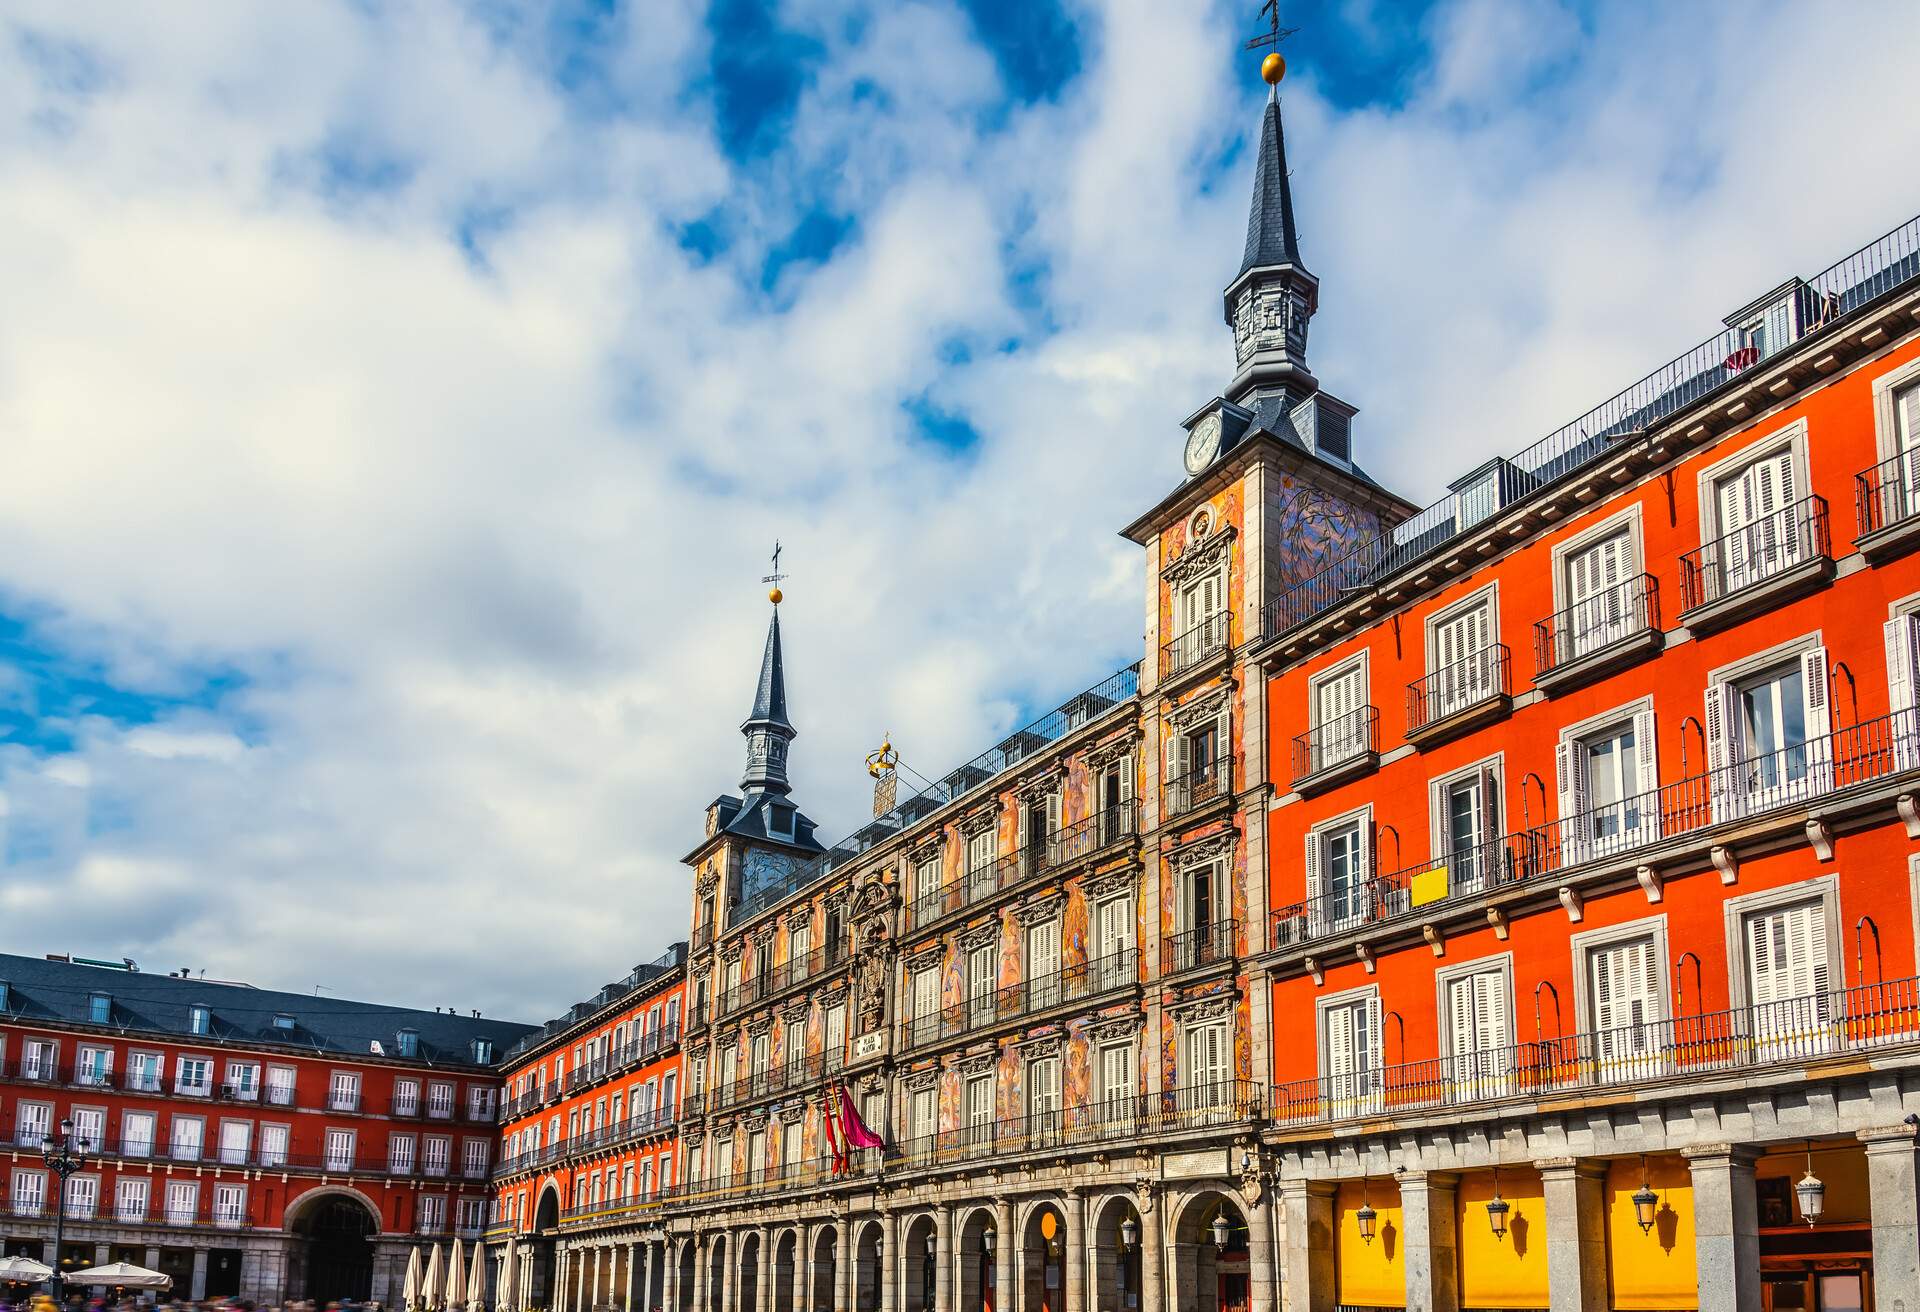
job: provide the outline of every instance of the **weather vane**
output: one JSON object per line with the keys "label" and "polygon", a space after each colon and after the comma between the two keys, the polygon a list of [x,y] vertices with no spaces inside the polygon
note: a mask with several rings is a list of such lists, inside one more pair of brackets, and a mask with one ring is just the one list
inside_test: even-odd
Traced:
{"label": "weather vane", "polygon": [[1296,33],[1298,29],[1281,27],[1278,10],[1279,0],[1265,0],[1258,12],[1269,22],[1270,31],[1249,40],[1244,47],[1248,50],[1269,49],[1269,53],[1262,62],[1261,71],[1264,80],[1275,88],[1285,75],[1286,61],[1279,51],[1281,41]]}
{"label": "weather vane", "polygon": [[783,549],[781,544],[777,539],[772,554],[773,573],[763,577],[762,582],[772,585],[769,594],[769,600],[776,606],[783,600],[783,594],[779,585],[788,575],[780,571],[780,558]]}

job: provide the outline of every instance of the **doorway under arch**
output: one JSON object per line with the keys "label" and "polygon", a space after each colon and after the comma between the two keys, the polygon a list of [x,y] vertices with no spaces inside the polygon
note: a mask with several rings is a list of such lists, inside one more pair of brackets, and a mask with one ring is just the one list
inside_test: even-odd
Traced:
{"label": "doorway under arch", "polygon": [[378,1219],[361,1199],[347,1194],[326,1194],[297,1209],[288,1226],[298,1245],[304,1298],[318,1304],[343,1300],[366,1301],[371,1295],[374,1255],[373,1236],[378,1232]]}

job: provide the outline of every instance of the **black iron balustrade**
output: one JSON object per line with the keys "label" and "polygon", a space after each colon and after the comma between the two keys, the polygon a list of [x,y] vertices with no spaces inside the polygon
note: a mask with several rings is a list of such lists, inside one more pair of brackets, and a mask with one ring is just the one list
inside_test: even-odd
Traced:
{"label": "black iron balustrade", "polygon": [[1162,942],[1162,975],[1169,975],[1197,969],[1235,958],[1239,926],[1239,919],[1228,917],[1166,937]]}
{"label": "black iron balustrade", "polygon": [[1349,713],[1322,722],[1292,740],[1293,780],[1298,783],[1375,754],[1378,750],[1378,709],[1371,705],[1364,705]]}
{"label": "black iron balustrade", "polygon": [[1863,538],[1920,518],[1920,448],[1914,448],[1879,463],[1856,476],[1856,503],[1858,536]]}
{"label": "black iron balustrade", "polygon": [[978,993],[924,1016],[910,1017],[902,1022],[903,1038],[907,1047],[918,1047],[1029,1016],[1084,999],[1137,985],[1139,977],[1137,949],[1126,948],[1086,962],[1072,964],[1030,979]]}
{"label": "black iron balustrade", "polygon": [[1536,675],[1544,675],[1610,649],[1638,635],[1660,629],[1657,581],[1650,575],[1640,573],[1561,610],[1535,624]]}
{"label": "black iron balustrade", "polygon": [[959,879],[919,893],[907,904],[908,922],[911,928],[920,928],[948,914],[970,907],[1027,879],[1107,850],[1133,837],[1137,831],[1137,803],[1128,801],[1104,809],[1082,820],[1059,829],[1040,842],[1028,844],[985,865],[962,873]]}
{"label": "black iron balustrade", "polygon": [[1798,567],[1828,560],[1830,556],[1826,499],[1814,494],[1724,535],[1680,556],[1682,613],[1690,612],[1792,572]]}
{"label": "black iron balustrade", "polygon": [[1161,653],[1161,678],[1170,678],[1202,664],[1229,649],[1230,612],[1222,610],[1204,619],[1162,646]]}
{"label": "black iron balustrade", "polygon": [[1408,685],[1407,732],[1411,736],[1510,695],[1510,652],[1506,644],[1494,643],[1435,670]]}
{"label": "black iron balustrade", "polygon": [[1163,790],[1165,818],[1178,818],[1231,795],[1233,787],[1233,761],[1231,757],[1219,757],[1166,781]]}

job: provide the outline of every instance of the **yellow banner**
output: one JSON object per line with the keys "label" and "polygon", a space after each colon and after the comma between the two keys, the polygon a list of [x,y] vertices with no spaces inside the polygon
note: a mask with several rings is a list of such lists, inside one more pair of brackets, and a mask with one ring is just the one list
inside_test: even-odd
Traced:
{"label": "yellow banner", "polygon": [[1414,875],[1410,882],[1410,905],[1418,907],[1442,900],[1448,895],[1449,867],[1442,865]]}

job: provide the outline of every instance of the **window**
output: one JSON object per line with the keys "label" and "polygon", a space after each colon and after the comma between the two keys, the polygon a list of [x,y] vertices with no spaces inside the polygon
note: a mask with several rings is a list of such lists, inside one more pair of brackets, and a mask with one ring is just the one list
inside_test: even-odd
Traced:
{"label": "window", "polygon": [[927,919],[938,912],[941,879],[941,866],[939,856],[935,854],[920,861],[915,866],[913,887],[916,918],[923,920]]}
{"label": "window", "polygon": [[429,1195],[420,1197],[418,1205],[418,1228],[420,1232],[431,1234],[444,1232],[446,1222],[446,1197],[438,1195]]}
{"label": "window", "polygon": [[324,1135],[324,1153],[326,1169],[337,1171],[350,1170],[354,1164],[355,1154],[355,1132],[351,1130],[328,1128]]}
{"label": "window", "polygon": [[204,1005],[194,1005],[189,1008],[189,1032],[194,1035],[203,1036],[210,1034],[211,1018],[210,1009]]}
{"label": "window", "polygon": [[489,1157],[489,1142],[481,1138],[467,1138],[463,1143],[462,1169],[465,1176],[470,1179],[484,1178],[487,1173]]}
{"label": "window", "polygon": [[98,1203],[100,1180],[97,1175],[71,1175],[66,1182],[66,1211],[70,1216],[80,1219],[90,1219],[94,1217]]}
{"label": "window", "polygon": [[844,1056],[846,1007],[844,1002],[827,1008],[824,1019],[825,1025],[824,1054],[830,1065],[837,1067]]}
{"label": "window", "polygon": [[395,1080],[393,1100],[395,1116],[413,1116],[418,1114],[420,1086],[418,1080],[408,1079]]}
{"label": "window", "polygon": [[58,1066],[58,1046],[52,1041],[29,1039],[23,1045],[20,1073],[21,1078],[34,1081],[52,1081],[57,1078]]}
{"label": "window", "polygon": [[448,1173],[451,1156],[451,1141],[449,1137],[440,1135],[425,1136],[422,1142],[422,1169],[427,1176],[442,1177]]}
{"label": "window", "polygon": [[966,1138],[969,1143],[988,1143],[992,1141],[995,1118],[994,1078],[990,1073],[969,1078],[965,1087]]}
{"label": "window", "polygon": [[1063,997],[1060,948],[1060,921],[1050,918],[1026,928],[1026,979],[1029,1009],[1036,1011],[1058,1005]]}
{"label": "window", "polygon": [[1131,956],[1134,940],[1135,916],[1132,896],[1122,896],[1108,899],[1097,904],[1094,913],[1097,936],[1097,957],[1094,964],[1095,987],[1101,989],[1115,988],[1134,981],[1136,970]]}
{"label": "window", "polygon": [[790,927],[788,934],[788,960],[795,964],[795,969],[800,969],[811,953],[811,924],[804,922]]}
{"label": "window", "polygon": [[1023,854],[1023,874],[1035,873],[1052,860],[1051,844],[1061,825],[1061,795],[1057,792],[1051,792],[1030,799],[1018,813],[1020,825],[1020,841]]}
{"label": "window", "polygon": [[244,1224],[246,1219],[246,1186],[237,1184],[216,1183],[213,1194],[213,1221],[216,1226],[227,1227],[238,1227]]}
{"label": "window", "polygon": [[1061,1104],[1061,1063],[1059,1057],[1046,1057],[1030,1061],[1027,1066],[1029,1135],[1043,1135],[1050,1131],[1057,1130]]}
{"label": "window", "polygon": [[1432,784],[1432,859],[1447,866],[1445,883],[1447,894],[1483,889],[1507,876],[1501,807],[1502,794],[1499,762],[1487,761],[1436,781]]}
{"label": "window", "polygon": [[121,1156],[133,1158],[147,1158],[152,1154],[155,1138],[156,1118],[153,1113],[129,1111],[121,1113]]}
{"label": "window", "polygon": [[414,1169],[415,1159],[415,1137],[409,1134],[392,1134],[389,1141],[388,1169],[391,1174],[408,1174]]}
{"label": "window", "polygon": [[99,1153],[105,1146],[105,1113],[103,1109],[74,1107],[71,1111],[70,1116],[73,1137],[77,1145],[90,1152]]}
{"label": "window", "polygon": [[782,1060],[789,1065],[800,1062],[805,1055],[806,1024],[802,1021],[790,1021],[784,1027],[782,1037]]}
{"label": "window", "polygon": [[158,1092],[161,1086],[162,1062],[158,1053],[134,1051],[128,1054],[127,1085],[131,1091],[146,1092]]}
{"label": "window", "polygon": [[1378,994],[1370,989],[1363,994],[1332,998],[1321,1003],[1322,1074],[1326,1082],[1334,1116],[1345,1116],[1377,1112],[1383,1088],[1381,1048],[1381,1009]]}
{"label": "window", "polygon": [[36,1216],[40,1214],[44,1205],[46,1181],[45,1172],[16,1169],[12,1175],[11,1197],[13,1214],[24,1216]]}
{"label": "window", "polygon": [[170,1156],[176,1161],[197,1161],[201,1158],[204,1142],[204,1119],[197,1117],[185,1117],[176,1115],[171,1118]]}
{"label": "window", "polygon": [[493,1062],[493,1042],[489,1039],[477,1038],[472,1041],[471,1047],[472,1059],[476,1065],[487,1065]]}
{"label": "window", "polygon": [[1099,839],[1102,847],[1133,834],[1132,804],[1135,796],[1135,764],[1130,754],[1108,764],[1102,769],[1097,785],[1096,804],[1099,809]]}
{"label": "window", "polygon": [[360,1096],[360,1077],[356,1072],[334,1071],[330,1079],[328,1108],[335,1111],[358,1111]]}
{"label": "window", "polygon": [[80,1084],[90,1086],[104,1086],[110,1082],[113,1052],[110,1048],[83,1046],[78,1051],[77,1079]]}
{"label": "window", "polygon": [[295,1017],[288,1013],[277,1013],[272,1020],[272,1025],[276,1030],[291,1032],[296,1029],[297,1025]]}
{"label": "window", "polygon": [[150,1193],[150,1180],[143,1178],[121,1176],[116,1183],[115,1208],[115,1219],[124,1223],[137,1223],[145,1221],[148,1213]]}
{"label": "window", "polygon": [[183,1095],[196,1096],[206,1096],[211,1093],[212,1079],[212,1062],[208,1058],[181,1056],[176,1061],[176,1092]]}
{"label": "window", "polygon": [[1644,843],[1659,837],[1659,808],[1654,711],[1646,708],[1592,728],[1572,729],[1557,747],[1556,773],[1561,821],[1562,864],[1574,864]]}
{"label": "window", "polygon": [[110,1024],[112,1017],[112,1001],[110,995],[99,993],[89,995],[89,1022],[96,1024]]}
{"label": "window", "polygon": [[1709,576],[1704,599],[1710,600],[1772,577],[1812,556],[1812,540],[1801,530],[1796,505],[1803,493],[1794,448],[1788,444],[1713,479],[1712,492],[1718,550],[1707,562]]}
{"label": "window", "polygon": [[1494,963],[1478,962],[1440,977],[1442,1012],[1441,1022],[1447,1043],[1451,1079],[1457,1096],[1475,1098],[1504,1095],[1512,1068],[1511,982],[1505,960]]}
{"label": "window", "polygon": [[482,1121],[491,1119],[495,1112],[495,1091],[491,1086],[473,1085],[468,1088],[467,1116],[470,1121]]}
{"label": "window", "polygon": [[419,1036],[416,1030],[408,1029],[401,1029],[396,1036],[396,1047],[398,1055],[403,1058],[417,1058],[419,1054]]}
{"label": "window", "polygon": [[457,1201],[456,1222],[457,1228],[464,1232],[478,1231],[483,1228],[485,1216],[486,1200],[475,1198],[463,1198]]}
{"label": "window", "polygon": [[767,1031],[753,1036],[750,1050],[751,1072],[757,1085],[764,1086],[771,1060],[771,1035]]}
{"label": "window", "polygon": [[260,1092],[260,1067],[254,1063],[227,1061],[223,1091],[226,1097],[238,1101],[254,1102],[258,1100]]}
{"label": "window", "polygon": [[429,1117],[441,1119],[449,1119],[453,1116],[455,1101],[455,1086],[449,1082],[429,1082],[427,1108]]}
{"label": "window", "polygon": [[967,838],[967,866],[970,879],[975,886],[975,897],[980,896],[983,886],[990,887],[992,879],[992,868],[997,856],[997,841],[994,829],[990,825]]}
{"label": "window", "polygon": [[1765,1061],[1823,1053],[1830,1044],[1831,995],[1833,950],[1828,899],[1833,896],[1836,880],[1828,875],[1815,882],[1825,889],[1809,895],[1805,885],[1749,896],[1729,905],[1729,914],[1739,916],[1740,955],[1745,968],[1744,997],[1752,1015],[1752,1032]]}
{"label": "window", "polygon": [[938,1091],[936,1087],[930,1086],[913,1091],[909,1120],[909,1137],[930,1143],[937,1134],[937,1103]]}
{"label": "window", "polygon": [[1360,922],[1365,916],[1374,874],[1371,858],[1371,813],[1365,810],[1324,824],[1306,835],[1305,870],[1309,932],[1316,934],[1329,933]]}
{"label": "window", "polygon": [[252,1134],[251,1122],[226,1120],[221,1123],[218,1159],[223,1164],[242,1165],[247,1162]]}
{"label": "window", "polygon": [[170,1180],[167,1185],[164,1219],[172,1224],[191,1224],[197,1219],[198,1211],[199,1185],[196,1181]]}
{"label": "window", "polygon": [[1225,1018],[1186,1025],[1182,1036],[1183,1042],[1180,1102],[1182,1111],[1206,1115],[1222,1110],[1230,1104],[1232,1090],[1230,1081],[1232,1065],[1229,1023]]}
{"label": "window", "polygon": [[1565,606],[1555,627],[1556,649],[1553,655],[1557,661],[1570,661],[1599,650],[1645,627],[1627,584],[1637,575],[1631,528],[1624,523],[1597,540],[1572,549],[1559,561]]}
{"label": "window", "polygon": [[678,1073],[668,1072],[663,1078],[661,1086],[660,1109],[662,1116],[670,1121],[677,1113],[676,1083]]}
{"label": "window", "polygon": [[968,990],[970,1023],[975,1026],[989,1023],[994,1016],[998,977],[998,952],[996,944],[988,943],[972,949],[968,956]]}
{"label": "window", "polygon": [[1667,1046],[1664,1017],[1662,955],[1652,932],[1631,931],[1625,935],[1586,947],[1586,984],[1591,1028],[1595,1031],[1593,1043],[1600,1079],[1630,1079],[1661,1068],[1661,1054]]}
{"label": "window", "polygon": [[1199,720],[1170,723],[1166,729],[1167,758],[1165,778],[1169,789],[1167,808],[1172,815],[1182,814],[1216,798],[1222,790],[1221,760],[1228,733],[1226,709],[1223,703],[1216,715],[1204,715]]}
{"label": "window", "polygon": [[1799,801],[1830,786],[1828,667],[1826,649],[1816,646],[1793,658],[1783,658],[1710,685],[1706,697],[1706,733],[1712,776],[1710,789],[1717,819],[1727,819]]}
{"label": "window", "polygon": [[1433,722],[1476,705],[1502,692],[1498,651],[1495,642],[1494,598],[1491,589],[1431,620],[1428,635],[1428,676],[1423,685],[1424,695],[1414,714],[1415,725]]}
{"label": "window", "polygon": [[1367,667],[1363,657],[1347,662],[1316,678],[1311,685],[1310,706],[1312,732],[1310,756],[1298,774],[1312,774],[1364,754],[1373,747],[1367,693]]}
{"label": "window", "polygon": [[1102,1117],[1109,1123],[1123,1123],[1132,1117],[1138,1083],[1132,1043],[1105,1044],[1099,1051],[1100,1094],[1102,1099]]}
{"label": "window", "polygon": [[52,1131],[52,1104],[32,1102],[19,1102],[16,1107],[16,1130],[15,1141],[22,1148],[38,1148]]}

